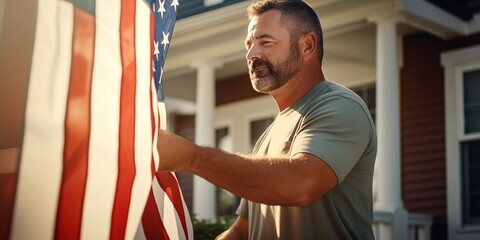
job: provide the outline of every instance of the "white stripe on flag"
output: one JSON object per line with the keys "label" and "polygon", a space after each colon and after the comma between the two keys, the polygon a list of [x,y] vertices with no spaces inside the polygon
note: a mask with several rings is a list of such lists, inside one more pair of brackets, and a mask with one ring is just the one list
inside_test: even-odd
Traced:
{"label": "white stripe on flag", "polygon": [[11,239],[53,239],[55,227],[57,204],[62,171],[64,136],[65,101],[68,91],[68,82],[64,79],[69,79],[71,58],[71,37],[73,22],[73,10],[71,4],[61,1],[52,0],[38,1],[36,32],[28,92],[23,145],[13,218]]}
{"label": "white stripe on flag", "polygon": [[167,124],[167,116],[165,104],[164,102],[158,102],[158,108],[160,119],[160,129],[166,130]]}
{"label": "white stripe on flag", "polygon": [[150,64],[151,60],[150,47],[150,10],[148,5],[142,0],[136,0],[135,27],[135,40],[136,60],[137,64],[136,75],[137,83],[136,88],[135,115],[135,169],[136,171],[132,189],[129,213],[129,217],[127,221],[127,227],[125,235],[126,239],[131,239],[135,236],[148,196],[153,178],[151,169],[152,157],[152,115],[150,98],[151,74]]}
{"label": "white stripe on flag", "polygon": [[[165,103],[160,103],[158,102],[156,90],[154,83],[151,87],[152,95],[152,106],[154,114],[155,120],[155,128],[156,130],[153,135],[153,141],[152,145],[153,151],[153,155],[155,166],[155,171],[157,171],[159,164],[159,155],[157,146],[158,142],[158,129],[166,129],[166,117],[167,113],[166,112]],[[159,126],[159,119],[161,115],[165,118],[165,122],[161,122]],[[163,107],[158,106],[161,104],[162,106]],[[161,111],[158,109],[162,109]]]}
{"label": "white stripe on flag", "polygon": [[88,171],[82,221],[81,238],[86,239],[108,239],[110,235],[111,220],[118,170],[118,137],[119,122],[120,88],[122,69],[120,58],[119,30],[121,1],[96,1],[95,37],[95,53],[92,77],[91,108],[91,128],[90,137]]}
{"label": "white stripe on flag", "polygon": [[186,225],[187,229],[188,239],[189,239],[193,240],[194,238],[193,226],[192,223],[189,212],[188,213],[188,208],[184,200],[184,197],[182,192],[180,190],[180,193],[182,197],[182,201],[183,207],[185,210],[186,211],[182,213],[180,213],[185,215],[185,218],[187,226]]}

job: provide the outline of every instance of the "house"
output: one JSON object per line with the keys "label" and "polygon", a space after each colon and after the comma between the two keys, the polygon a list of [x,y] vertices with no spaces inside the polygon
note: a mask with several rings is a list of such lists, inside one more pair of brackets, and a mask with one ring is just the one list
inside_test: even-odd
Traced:
{"label": "house", "polygon": [[[327,79],[349,87],[363,97],[376,120],[379,144],[374,184],[375,194],[375,232],[378,239],[480,239],[480,107],[480,14],[480,0],[308,0],[319,15],[324,31],[324,71]],[[163,75],[170,130],[203,145],[215,145],[230,151],[249,152],[255,140],[276,114],[276,107],[270,97],[255,93],[250,86],[245,59],[244,41],[247,23],[245,9],[252,1],[184,0],[180,3],[179,14]],[[201,218],[214,218],[218,215],[231,213],[237,198],[196,176],[180,173],[179,177],[186,200],[193,214]]]}

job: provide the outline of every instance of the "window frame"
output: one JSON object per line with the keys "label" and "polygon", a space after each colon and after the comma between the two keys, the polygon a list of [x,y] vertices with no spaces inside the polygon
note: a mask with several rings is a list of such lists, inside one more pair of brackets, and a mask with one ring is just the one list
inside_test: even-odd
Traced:
{"label": "window frame", "polygon": [[445,138],[447,185],[447,216],[449,239],[478,239],[480,236],[480,224],[467,225],[463,224],[463,203],[462,186],[463,174],[462,176],[461,142],[480,139],[480,133],[465,133],[464,122],[464,114],[463,77],[465,72],[478,69],[480,70],[480,44],[465,48],[447,52],[441,54],[441,62],[444,67],[445,111]]}
{"label": "window frame", "polygon": [[[223,149],[228,151],[235,152],[250,153],[251,151],[249,143],[250,141],[250,122],[256,120],[269,117],[275,118],[278,112],[276,105],[272,98],[266,95],[223,105],[216,107],[215,111],[214,126],[214,131],[220,128],[228,127],[232,143],[232,149]],[[218,195],[219,187],[216,187],[215,192],[215,214],[218,218]]]}
{"label": "window frame", "polygon": [[255,145],[255,142],[251,143],[252,135],[251,123],[255,121],[268,119],[269,118],[273,118],[274,121],[278,113],[273,111],[265,111],[263,112],[257,112],[250,114],[246,115],[244,119],[244,125],[245,129],[247,129],[246,137],[244,140],[244,145],[249,149],[248,153],[251,153]]}

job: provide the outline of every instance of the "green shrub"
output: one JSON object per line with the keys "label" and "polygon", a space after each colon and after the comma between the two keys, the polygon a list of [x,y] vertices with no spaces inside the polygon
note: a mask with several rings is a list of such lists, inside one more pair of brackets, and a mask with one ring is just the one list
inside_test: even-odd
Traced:
{"label": "green shrub", "polygon": [[198,219],[195,215],[192,220],[195,240],[211,240],[216,238],[220,234],[230,227],[236,217],[220,217],[215,220]]}

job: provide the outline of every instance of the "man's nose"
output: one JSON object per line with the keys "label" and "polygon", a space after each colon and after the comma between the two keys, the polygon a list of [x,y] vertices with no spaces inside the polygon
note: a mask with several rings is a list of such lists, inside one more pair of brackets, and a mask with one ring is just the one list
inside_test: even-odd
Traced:
{"label": "man's nose", "polygon": [[252,45],[247,51],[246,56],[246,60],[248,61],[252,61],[258,58],[260,58],[260,52],[257,47],[254,46],[256,45]]}

